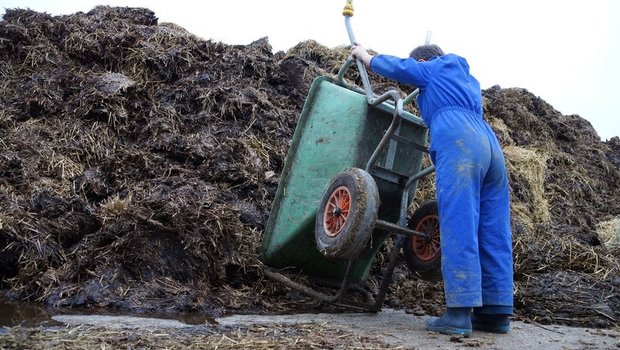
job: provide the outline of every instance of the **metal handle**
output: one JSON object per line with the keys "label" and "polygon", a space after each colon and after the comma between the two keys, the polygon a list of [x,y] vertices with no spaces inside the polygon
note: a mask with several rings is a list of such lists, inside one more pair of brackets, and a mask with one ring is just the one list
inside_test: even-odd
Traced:
{"label": "metal handle", "polygon": [[[378,97],[376,95],[373,91],[364,63],[359,59],[355,59],[368,103],[372,105],[377,105],[387,100],[391,97],[392,98],[397,109],[396,114],[401,115],[403,105],[410,102],[418,93],[417,89],[404,100],[402,104],[398,102],[402,99],[396,90],[391,90]],[[347,0],[342,13],[345,18],[345,25],[351,46],[356,45],[357,42],[351,25],[350,20],[354,13],[353,2],[352,0]],[[344,74],[350,66],[351,62],[347,61],[340,70],[338,75],[338,79],[344,86]]]}
{"label": "metal handle", "polygon": [[[359,74],[362,81],[367,101],[370,105],[378,105],[386,101],[390,98],[394,100],[394,107],[395,107],[393,119],[391,124],[379,143],[379,144],[371,156],[366,166],[366,171],[372,174],[372,169],[375,165],[381,151],[384,149],[399,126],[401,121],[403,110],[403,103],[399,93],[395,90],[391,90],[377,97],[373,91],[364,64],[360,59],[355,59],[358,68]],[[351,25],[350,20],[353,15],[353,7],[352,0],[347,0],[343,13],[345,20],[345,25],[351,46],[356,45],[355,37]],[[339,80],[343,82],[344,73],[350,65],[349,59],[341,69],[338,76]]]}
{"label": "metal handle", "polygon": [[[367,98],[368,103],[372,105],[378,104],[387,99],[383,97],[380,102],[376,102],[376,96],[372,90],[368,74],[365,67],[363,62],[359,59],[355,59],[358,69],[363,85],[365,94]],[[343,15],[345,18],[345,25],[351,46],[356,45],[357,41],[356,41],[354,33],[351,26],[350,20],[353,15],[354,11],[353,4],[352,0],[347,0],[345,6],[343,10]]]}
{"label": "metal handle", "polygon": [[[363,85],[367,101],[371,105],[375,106],[392,99],[394,104],[394,110],[392,122],[384,134],[378,145],[370,157],[364,169],[372,175],[372,170],[375,166],[380,154],[390,141],[400,126],[403,116],[404,110],[403,105],[410,102],[419,94],[419,88],[403,99],[398,91],[394,90],[390,90],[379,96],[373,92],[364,63],[360,59],[355,59]],[[350,19],[353,15],[353,7],[352,0],[347,0],[343,13],[345,20],[345,25],[350,42],[352,46],[356,44],[356,40],[351,26]],[[347,60],[338,73],[338,81],[344,86],[348,86],[344,81],[344,74],[349,68],[353,61],[352,57]],[[418,177],[414,176],[407,181],[407,189]],[[401,218],[401,224],[407,219]],[[407,199],[404,195],[402,200],[406,201]]]}

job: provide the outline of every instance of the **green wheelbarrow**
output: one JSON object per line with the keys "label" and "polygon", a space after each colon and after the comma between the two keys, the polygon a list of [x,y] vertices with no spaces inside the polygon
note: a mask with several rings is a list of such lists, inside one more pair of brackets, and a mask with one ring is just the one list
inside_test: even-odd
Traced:
{"label": "green wheelbarrow", "polygon": [[[429,151],[427,147],[428,130],[420,118],[404,110],[403,106],[417,96],[417,90],[404,99],[394,89],[379,96],[373,93],[364,64],[349,57],[342,67],[337,77],[318,77],[311,86],[288,152],[264,235],[261,255],[267,276],[322,301],[375,312],[380,310],[400,254],[403,249],[407,265],[424,279],[437,279],[440,275],[439,223],[436,202],[432,201],[422,205],[407,222],[408,207],[415,196],[418,180],[434,171],[433,166],[422,169],[423,158]],[[373,295],[367,292],[366,302],[356,302],[343,298],[350,289],[362,287],[367,279],[375,256],[390,233],[397,237],[378,291]],[[297,282],[287,275],[290,270],[311,277],[317,284],[340,287],[332,296],[305,284]],[[356,62],[365,89],[347,85],[343,76],[354,62]],[[351,14],[347,14],[349,0],[345,9],[345,22],[351,43],[355,43],[350,24]]]}

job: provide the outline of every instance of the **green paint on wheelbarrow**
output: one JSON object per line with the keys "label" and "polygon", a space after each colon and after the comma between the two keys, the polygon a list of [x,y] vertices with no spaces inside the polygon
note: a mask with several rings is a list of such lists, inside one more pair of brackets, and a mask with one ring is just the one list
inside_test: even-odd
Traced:
{"label": "green paint on wheelbarrow", "polygon": [[[261,257],[267,265],[278,268],[295,267],[307,275],[335,281],[343,278],[348,261],[324,257],[316,247],[314,231],[315,215],[324,190],[336,174],[350,167],[365,168],[367,162],[392,120],[394,110],[393,106],[386,104],[376,107],[369,106],[364,95],[336,84],[329,77],[319,77],[313,83],[308,95],[287,156],[263,239]],[[395,150],[394,166],[386,165],[387,148],[379,158],[379,165],[386,167],[399,174],[409,176],[420,171],[424,153],[399,142]],[[401,187],[376,178],[380,194],[381,204],[378,218],[395,222],[399,216]],[[351,280],[355,283],[365,281],[376,253],[386,236],[375,232],[368,247],[360,255]],[[427,130],[421,119],[407,112],[398,135],[422,145],[426,144]],[[410,198],[414,198],[416,187],[412,185]]]}

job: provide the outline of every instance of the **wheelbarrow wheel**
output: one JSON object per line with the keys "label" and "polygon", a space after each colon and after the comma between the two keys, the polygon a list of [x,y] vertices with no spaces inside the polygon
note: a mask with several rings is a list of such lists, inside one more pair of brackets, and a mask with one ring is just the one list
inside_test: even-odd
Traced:
{"label": "wheelbarrow wheel", "polygon": [[407,240],[404,250],[405,260],[410,270],[416,273],[423,279],[429,281],[438,281],[442,279],[441,272],[440,228],[439,223],[438,207],[436,201],[429,201],[416,210],[408,223],[408,227],[415,231],[426,233],[429,237],[425,238],[414,236],[410,236]]}
{"label": "wheelbarrow wheel", "polygon": [[315,224],[315,237],[318,250],[327,257],[352,259],[357,257],[366,245],[373,231],[377,217],[379,202],[379,195],[377,186],[372,176],[362,169],[350,168],[336,175],[324,192],[323,197],[318,208]]}

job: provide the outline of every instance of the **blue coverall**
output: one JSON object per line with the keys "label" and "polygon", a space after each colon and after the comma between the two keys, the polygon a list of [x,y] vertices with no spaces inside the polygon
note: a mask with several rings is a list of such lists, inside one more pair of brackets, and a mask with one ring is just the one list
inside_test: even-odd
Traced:
{"label": "blue coverall", "polygon": [[447,307],[464,307],[495,306],[503,307],[504,313],[511,313],[513,304],[513,265],[510,220],[509,187],[503,154],[495,134],[482,116],[482,100],[479,82],[470,74],[468,64],[465,59],[452,53],[436,57],[426,62],[419,62],[411,58],[404,59],[387,55],[377,55],[370,62],[371,69],[382,76],[418,87],[420,91],[417,101],[422,117],[430,131],[430,157],[436,168],[436,184],[441,236],[442,270]]}

